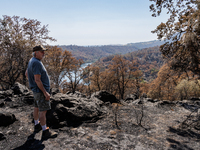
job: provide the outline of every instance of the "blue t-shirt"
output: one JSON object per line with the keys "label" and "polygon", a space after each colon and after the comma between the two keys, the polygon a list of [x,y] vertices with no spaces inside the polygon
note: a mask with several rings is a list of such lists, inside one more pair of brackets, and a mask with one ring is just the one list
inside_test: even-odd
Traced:
{"label": "blue t-shirt", "polygon": [[33,92],[40,93],[42,92],[38,87],[35,81],[34,76],[35,75],[41,75],[41,81],[43,84],[43,85],[47,92],[50,92],[50,82],[48,74],[42,62],[38,59],[34,57],[32,57],[29,62],[28,65],[28,74],[29,86]]}

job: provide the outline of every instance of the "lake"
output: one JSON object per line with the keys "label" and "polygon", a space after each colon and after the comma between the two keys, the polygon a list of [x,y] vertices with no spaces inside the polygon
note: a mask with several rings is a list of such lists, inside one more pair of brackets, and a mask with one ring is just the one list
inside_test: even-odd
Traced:
{"label": "lake", "polygon": [[[84,68],[93,63],[84,63],[84,65],[83,63],[81,67]],[[70,81],[66,75],[62,80],[62,81],[67,80],[68,83]],[[81,79],[80,84],[82,81]],[[73,76],[74,78],[74,75]]]}

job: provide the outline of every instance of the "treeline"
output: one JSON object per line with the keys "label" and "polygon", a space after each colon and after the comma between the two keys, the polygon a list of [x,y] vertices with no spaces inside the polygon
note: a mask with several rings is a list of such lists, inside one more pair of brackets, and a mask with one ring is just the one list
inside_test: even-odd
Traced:
{"label": "treeline", "polygon": [[82,59],[85,62],[94,62],[100,59],[100,58],[116,54],[125,54],[131,52],[136,51],[140,49],[151,47],[158,46],[164,43],[165,42],[156,40],[154,41],[143,42],[135,43],[130,43],[126,45],[113,45],[95,46],[80,46],[72,45],[64,46],[66,45],[58,46],[64,50],[67,50],[71,52],[74,57],[78,59]]}
{"label": "treeline", "polygon": [[[123,55],[120,55],[120,57],[129,62],[134,61],[137,68],[140,73],[140,77],[139,83],[134,82],[135,86],[132,86],[129,90],[129,86],[126,87],[125,97],[133,94],[139,96],[145,93],[149,98],[157,99],[162,100],[164,99],[169,100],[180,100],[192,98],[196,97],[200,97],[200,84],[199,77],[200,76],[189,70],[182,71],[172,68],[169,62],[165,61],[160,50],[161,47],[156,46],[156,47],[147,48]],[[108,68],[109,71],[109,67],[113,62],[116,55],[110,55],[110,56],[102,58],[98,61],[93,64],[95,66],[99,66],[101,73],[105,73]]]}
{"label": "treeline", "polygon": [[[120,56],[122,57],[126,60],[131,61],[135,61],[137,62],[137,66],[139,69],[143,74],[143,79],[148,82],[154,80],[157,76],[157,74],[160,68],[164,63],[164,59],[163,59],[160,51],[159,50],[159,46],[154,46],[156,47],[145,48],[145,49],[134,51]],[[108,65],[112,63],[112,59],[116,56],[114,55],[109,55],[111,56],[104,57],[95,62],[94,65],[98,65],[101,69],[101,70],[105,69]]]}
{"label": "treeline", "polygon": [[103,57],[105,57],[114,54],[118,54],[123,53],[123,54],[137,50],[139,49],[133,46],[127,46],[129,47],[123,46],[114,46],[110,45],[104,46],[88,46],[86,47],[82,46],[70,45],[68,46],[58,46],[64,50],[70,51],[73,55],[74,57],[78,59],[82,59],[85,62],[94,62]]}

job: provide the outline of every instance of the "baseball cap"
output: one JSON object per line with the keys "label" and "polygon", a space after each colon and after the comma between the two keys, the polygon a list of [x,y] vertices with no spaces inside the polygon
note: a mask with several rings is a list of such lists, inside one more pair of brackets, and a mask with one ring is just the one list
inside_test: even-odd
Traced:
{"label": "baseball cap", "polygon": [[38,51],[45,51],[49,49],[45,49],[42,45],[38,45],[38,46],[33,47],[33,52]]}

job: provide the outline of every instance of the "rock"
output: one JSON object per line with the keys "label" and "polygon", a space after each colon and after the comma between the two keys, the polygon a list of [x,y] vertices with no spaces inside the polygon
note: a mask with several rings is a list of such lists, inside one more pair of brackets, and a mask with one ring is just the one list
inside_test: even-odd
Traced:
{"label": "rock", "polygon": [[85,98],[81,96],[81,98],[79,94],[72,94],[68,93],[68,95],[60,93],[56,93],[52,98],[52,109],[49,113],[48,121],[55,127],[60,127],[64,125],[64,124],[68,126],[77,126],[81,124],[86,121],[89,122],[94,122],[92,121],[97,120],[100,118],[104,111],[103,108],[101,108],[98,102],[98,100],[94,101],[90,99]]}
{"label": "rock", "polygon": [[197,99],[197,97],[193,97],[188,100],[196,101],[200,100],[199,96]]}
{"label": "rock", "polygon": [[86,98],[86,95],[83,94],[77,91],[74,92],[76,93],[73,93],[69,91],[65,94],[72,96],[80,97],[85,98]]}
{"label": "rock", "polygon": [[32,105],[34,102],[34,97],[30,95],[28,96],[24,96],[23,98],[23,102],[29,105]]}
{"label": "rock", "polygon": [[3,107],[5,104],[5,102],[0,101],[0,107]]}
{"label": "rock", "polygon": [[147,98],[147,94],[145,93],[144,92],[141,96],[141,98]]}
{"label": "rock", "polygon": [[9,89],[11,90],[1,91],[0,92],[0,99],[2,99],[8,97],[12,97],[13,95],[13,90]]}
{"label": "rock", "polygon": [[119,100],[112,94],[106,91],[99,91],[97,92],[92,94],[91,99],[95,98],[93,97],[97,98],[105,103],[106,102],[115,103],[119,103]]}
{"label": "rock", "polygon": [[150,102],[155,103],[159,101],[157,100],[155,100],[150,98],[146,98],[147,101]]}
{"label": "rock", "polygon": [[1,131],[0,134],[0,141],[6,139],[3,133]]}
{"label": "rock", "polygon": [[129,97],[124,100],[127,102],[129,102],[134,100],[134,98]]}
{"label": "rock", "polygon": [[125,101],[130,101],[131,100],[132,101],[138,99],[138,98],[137,94],[129,94],[126,99]]}
{"label": "rock", "polygon": [[16,82],[12,88],[11,88],[14,92],[15,95],[23,94],[29,92],[29,89],[25,86],[17,82]]}
{"label": "rock", "polygon": [[12,102],[12,99],[8,97],[3,101],[8,102]]}
{"label": "rock", "polygon": [[0,113],[0,118],[1,122],[0,120],[0,126],[7,126],[15,122],[16,120],[15,115],[10,113]]}
{"label": "rock", "polygon": [[61,93],[59,89],[57,88],[52,88],[51,90],[51,94],[54,95],[58,93]]}

